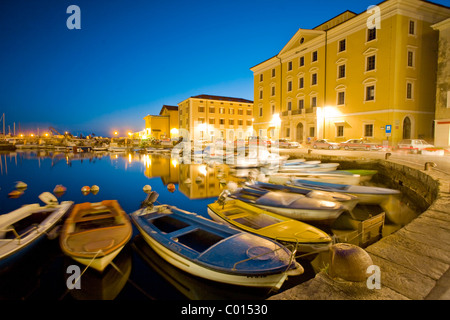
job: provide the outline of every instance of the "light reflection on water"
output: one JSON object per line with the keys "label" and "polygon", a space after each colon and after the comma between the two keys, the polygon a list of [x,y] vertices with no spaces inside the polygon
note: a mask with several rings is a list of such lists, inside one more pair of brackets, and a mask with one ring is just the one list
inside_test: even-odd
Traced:
{"label": "light reflection on water", "polygon": [[[174,205],[209,218],[207,211],[207,204],[214,202],[230,177],[228,167],[222,166],[211,168],[203,164],[184,164],[164,155],[153,155],[134,153],[77,153],[39,151],[0,153],[0,214],[7,213],[29,203],[41,203],[37,196],[44,191],[52,192],[56,185],[63,185],[68,189],[58,200],[78,203],[117,199],[124,210],[129,213],[138,209],[146,195],[143,191],[144,185],[149,185],[159,193],[158,203]],[[68,290],[66,286],[68,265],[77,263],[62,254],[57,241],[48,241],[32,252],[23,262],[11,269],[0,274],[0,299],[50,299],[158,299],[259,299],[267,297],[267,293],[260,290],[241,290],[237,297],[235,288],[194,278],[163,263],[141,239],[135,229],[134,238],[115,262],[121,271],[122,275],[110,266],[101,277],[95,271],[88,269],[82,277],[82,290],[78,291]],[[16,181],[24,181],[28,186],[24,193],[16,199],[9,198],[8,193],[15,189]],[[83,195],[81,191],[82,186],[99,185],[99,193]],[[294,285],[313,274],[312,271],[304,276],[298,277],[286,285]],[[175,192],[170,192],[167,187],[170,183],[175,185]]]}
{"label": "light reflection on water", "polygon": [[[9,212],[25,204],[40,202],[37,195],[48,190],[52,192],[56,185],[64,185],[68,190],[60,197],[58,201],[95,202],[110,199],[117,199],[124,210],[129,213],[137,210],[146,195],[143,191],[144,185],[149,185],[160,194],[158,202],[177,206],[185,210],[194,212],[209,218],[207,211],[207,204],[214,202],[228,181],[242,181],[246,176],[245,172],[234,173],[224,164],[212,168],[204,164],[182,164],[166,155],[131,153],[110,153],[106,152],[78,153],[39,151],[0,153],[0,214]],[[267,297],[267,292],[239,290],[240,295],[236,296],[234,288],[194,278],[164,263],[139,237],[135,229],[135,238],[116,262],[123,275],[111,268],[102,277],[90,270],[86,271],[82,284],[83,290],[74,292],[68,291],[66,285],[67,275],[65,271],[74,261],[62,254],[57,241],[48,242],[37,250],[19,267],[0,275],[0,299],[114,299],[261,299]],[[320,264],[302,263],[306,271],[304,275],[290,279],[284,285],[283,290],[309,279],[323,267],[322,260],[316,259]],[[17,199],[8,198],[8,193],[14,190],[17,180],[29,184],[24,193]],[[99,185],[99,193],[83,195],[81,191],[82,186]],[[170,192],[167,187],[170,183],[175,185],[175,191]]]}

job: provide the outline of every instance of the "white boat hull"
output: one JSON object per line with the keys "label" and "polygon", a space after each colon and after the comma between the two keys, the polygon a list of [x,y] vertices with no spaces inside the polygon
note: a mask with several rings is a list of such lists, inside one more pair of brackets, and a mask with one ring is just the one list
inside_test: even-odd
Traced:
{"label": "white boat hull", "polygon": [[254,205],[262,209],[276,213],[287,217],[293,219],[305,222],[328,222],[326,223],[332,222],[338,218],[342,214],[344,210],[343,209],[335,210],[323,210],[297,209],[277,207],[260,205]]}
{"label": "white boat hull", "polygon": [[138,226],[138,228],[144,239],[150,246],[153,250],[165,260],[180,269],[193,275],[210,280],[218,282],[241,286],[254,287],[265,287],[277,290],[279,290],[289,275],[296,275],[302,272],[297,269],[285,272],[269,275],[258,275],[252,276],[236,275],[220,272],[207,268],[206,268],[171,251],[148,235],[143,229]]}
{"label": "white boat hull", "polygon": [[109,265],[120,252],[123,248],[123,246],[107,255],[101,256],[99,253],[99,256],[94,258],[81,258],[73,256],[72,257],[74,260],[86,266],[88,266],[100,272],[103,272],[105,268]]}
{"label": "white boat hull", "polygon": [[[0,236],[0,262],[4,259],[12,257],[41,239],[48,234],[63,217],[73,204],[71,201],[65,201],[60,204],[57,212],[53,213],[32,230],[19,238],[13,239],[4,239]],[[28,212],[35,212],[46,209],[38,204],[25,205],[21,208],[8,214],[9,217],[4,216],[2,225],[0,223],[0,234],[9,228],[7,227],[20,220],[21,219],[14,219],[14,215],[22,216],[26,216]]]}

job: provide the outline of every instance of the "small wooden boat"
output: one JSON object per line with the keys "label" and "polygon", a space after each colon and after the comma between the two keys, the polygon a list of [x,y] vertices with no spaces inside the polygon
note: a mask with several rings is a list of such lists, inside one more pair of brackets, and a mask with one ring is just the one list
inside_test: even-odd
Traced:
{"label": "small wooden boat", "polygon": [[44,192],[39,197],[46,205],[42,206],[38,203],[26,205],[18,209],[6,214],[0,215],[0,269],[13,263],[24,254],[30,250],[48,235],[63,218],[73,205],[73,201],[66,201],[59,204],[56,198],[50,192]]}
{"label": "small wooden boat", "polygon": [[273,191],[280,191],[285,192],[296,193],[301,194],[307,197],[317,199],[338,202],[342,203],[345,208],[350,211],[355,207],[358,202],[358,197],[350,194],[327,191],[312,190],[298,186],[290,185],[274,184],[257,181],[253,183],[248,183],[247,186],[251,188],[258,188]]}
{"label": "small wooden boat", "polygon": [[264,238],[223,225],[198,215],[168,205],[152,206],[155,199],[147,200],[158,193],[152,192],[143,203],[143,208],[132,213],[131,217],[133,222],[152,249],[168,262],[182,270],[199,277],[218,282],[242,286],[278,289],[282,286],[288,275],[298,275],[304,272],[302,266],[295,261],[294,253],[278,243],[269,239]]}
{"label": "small wooden boat", "polygon": [[299,179],[291,181],[290,185],[299,186],[308,189],[312,190],[329,191],[340,193],[345,193],[353,195],[358,197],[359,203],[364,204],[381,204],[389,199],[389,197],[396,196],[400,195],[400,191],[393,189],[379,187],[365,186],[352,185],[338,184],[328,183],[316,181],[311,181]]}
{"label": "small wooden boat", "polygon": [[308,224],[256,207],[248,203],[239,200],[231,199],[225,199],[221,196],[216,202],[208,205],[208,213],[212,219],[219,222],[228,224],[239,229],[264,237],[278,241],[282,243],[296,246],[299,252],[310,254],[328,250],[332,243],[332,239],[328,234],[321,230]]}
{"label": "small wooden boat", "polygon": [[128,216],[122,209],[116,200],[106,200],[96,203],[86,203],[76,204],[73,210],[64,223],[60,238],[60,245],[63,252],[78,262],[102,272],[119,253],[130,239],[132,234],[132,226]]}
{"label": "small wooden boat", "polygon": [[345,210],[344,206],[339,202],[307,197],[303,194],[278,191],[271,191],[266,189],[258,188],[244,187],[237,190],[229,195],[230,198],[237,199],[263,209],[297,220],[311,222],[316,222],[324,224],[330,224],[340,216]]}

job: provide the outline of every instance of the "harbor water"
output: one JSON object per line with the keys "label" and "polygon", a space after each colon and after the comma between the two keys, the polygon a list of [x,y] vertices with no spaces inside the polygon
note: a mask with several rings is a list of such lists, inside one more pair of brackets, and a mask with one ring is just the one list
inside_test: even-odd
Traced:
{"label": "harbor water", "polygon": [[[168,155],[155,154],[94,152],[72,153],[43,150],[0,152],[0,215],[16,209],[25,204],[42,203],[37,196],[43,192],[52,192],[58,184],[67,188],[66,192],[58,197],[58,201],[74,201],[74,203],[93,202],[116,199],[127,214],[137,210],[146,196],[142,188],[147,185],[159,193],[158,203],[173,205],[185,210],[197,213],[208,218],[207,205],[215,201],[228,182],[244,181],[245,176],[237,176],[225,165],[211,167],[204,164],[183,164]],[[79,265],[82,271],[80,288],[67,288],[72,273],[68,267],[77,263],[62,253],[55,235],[51,236],[10,269],[0,270],[0,300],[71,300],[75,299],[162,300],[265,299],[274,293],[266,290],[244,289],[211,282],[192,276],[173,267],[163,260],[144,242],[135,229],[133,238],[103,274]],[[313,278],[318,267],[307,258],[300,261],[305,270],[304,275],[289,278],[282,287],[281,291]],[[28,186],[19,197],[8,197],[9,193],[14,190],[18,181],[24,181]],[[81,193],[82,186],[99,185],[99,193]],[[323,262],[323,257],[317,261]]]}

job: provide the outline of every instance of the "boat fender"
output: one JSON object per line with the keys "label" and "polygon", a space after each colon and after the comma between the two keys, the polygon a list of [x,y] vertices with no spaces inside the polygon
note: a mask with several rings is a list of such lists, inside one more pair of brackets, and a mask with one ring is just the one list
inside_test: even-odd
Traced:
{"label": "boat fender", "polygon": [[372,257],[362,248],[352,244],[346,243],[333,244],[330,249],[331,261],[329,271],[329,275],[333,278],[340,278],[347,281],[356,282],[362,282],[367,280],[368,275],[366,272],[369,266],[373,265]]}

